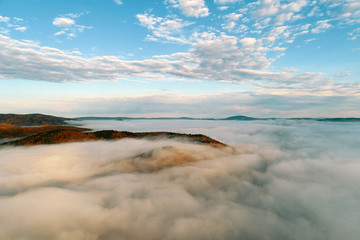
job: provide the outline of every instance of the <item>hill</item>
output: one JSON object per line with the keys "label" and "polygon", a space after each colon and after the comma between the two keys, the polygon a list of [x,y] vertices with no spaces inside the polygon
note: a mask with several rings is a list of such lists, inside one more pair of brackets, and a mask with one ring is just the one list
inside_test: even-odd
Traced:
{"label": "hill", "polygon": [[171,138],[185,139],[197,143],[210,145],[216,147],[221,147],[226,145],[205,135],[197,134],[186,134],[167,132],[135,132],[107,130],[92,132],[84,132],[90,129],[67,126],[54,126],[34,127],[30,128],[26,127],[19,127],[7,124],[2,124],[0,127],[0,138],[6,138],[23,137],[23,138],[3,143],[1,145],[29,146],[33,145],[62,143],[71,142],[77,142],[93,140],[117,140],[125,138],[132,138],[136,139],[149,138],[153,139],[156,138]]}
{"label": "hill", "polygon": [[0,123],[5,123],[14,125],[19,126],[32,126],[51,125],[66,125],[66,120],[71,120],[67,118],[66,118],[40,114],[0,114]]}
{"label": "hill", "polygon": [[0,123],[0,139],[3,138],[14,138],[28,136],[51,131],[56,130],[68,130],[81,132],[84,131],[89,131],[90,129],[71,126],[48,126],[28,127],[21,127],[14,125],[6,123]]}

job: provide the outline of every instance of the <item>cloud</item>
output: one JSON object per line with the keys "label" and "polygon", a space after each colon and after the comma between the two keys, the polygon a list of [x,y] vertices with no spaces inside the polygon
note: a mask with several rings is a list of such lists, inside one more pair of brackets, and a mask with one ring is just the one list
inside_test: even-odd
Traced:
{"label": "cloud", "polygon": [[156,41],[160,40],[164,40],[170,42],[176,42],[186,44],[188,44],[192,42],[183,35],[183,29],[188,26],[193,24],[193,22],[189,22],[178,18],[169,16],[164,18],[155,16],[151,14],[146,13],[142,14],[137,14],[136,17],[141,25],[145,27],[152,32],[152,35],[148,35],[146,39]]}
{"label": "cloud", "polygon": [[233,4],[241,1],[239,0],[214,0],[214,3],[217,4],[223,5],[228,4]]}
{"label": "cloud", "polygon": [[351,40],[355,40],[360,37],[360,28],[357,28],[348,33],[348,35]]}
{"label": "cloud", "polygon": [[330,4],[329,8],[333,10],[336,14],[336,18],[343,21],[347,24],[351,25],[360,23],[360,6],[359,2],[350,0],[346,0],[341,2],[343,3],[338,5],[333,3],[332,2],[332,1],[329,2],[333,4]]}
{"label": "cloud", "polygon": [[118,5],[122,5],[123,4],[122,0],[114,0],[114,2]]}
{"label": "cloud", "polygon": [[240,40],[240,43],[245,47],[251,47],[255,45],[257,41],[255,38],[251,38],[247,37],[248,38],[244,38]]}
{"label": "cloud", "polygon": [[[357,220],[360,216],[358,210],[359,180],[359,127],[355,124],[349,125],[296,121],[248,122],[229,122],[225,126],[218,122],[203,121],[197,124],[199,132],[218,137],[236,146],[240,154],[228,154],[216,149],[170,140],[149,141],[145,140],[125,140],[114,142],[95,142],[33,147],[4,148],[0,150],[1,161],[0,176],[1,195],[0,202],[0,237],[6,239],[96,239],[110,240],[115,239],[259,239],[330,239],[356,239],[360,233]],[[171,155],[173,149],[179,149],[200,160],[161,169],[154,172],[138,172],[121,164],[130,159],[137,159],[139,155],[153,151],[159,151],[153,157],[159,161],[167,154]],[[183,121],[164,125],[172,126],[180,131],[192,131],[192,123]],[[149,121],[148,130],[163,126],[163,121]],[[118,121],[123,127],[131,123]]]}
{"label": "cloud", "polygon": [[228,9],[230,7],[226,6],[221,6],[217,8],[221,11],[224,11]]}
{"label": "cloud", "polygon": [[6,27],[0,27],[0,32],[7,35],[10,34],[11,30],[13,30],[23,32],[27,30],[28,28],[28,27],[20,25],[23,21],[23,19],[17,17],[9,18],[11,17],[1,16],[0,14],[0,23],[4,23]]}
{"label": "cloud", "polygon": [[[359,97],[360,83],[347,83],[341,82],[344,75],[338,77],[334,84],[326,81],[321,81],[305,84],[265,84],[255,83],[248,92],[228,92],[212,94],[185,94],[170,93],[116,96],[92,97],[82,97],[75,95],[65,97],[61,94],[54,96],[42,97],[35,93],[29,94],[25,97],[12,99],[4,98],[0,100],[0,108],[4,112],[41,112],[55,115],[76,116],[89,116],[95,113],[100,116],[165,117],[215,117],[220,118],[235,115],[246,115],[254,117],[302,117],[306,116],[323,117],[360,117]],[[104,122],[102,128],[107,127],[107,122]]]}
{"label": "cloud", "polygon": [[299,12],[303,9],[303,8],[307,6],[308,2],[307,0],[299,0],[293,1],[289,3],[284,3],[279,0],[264,0],[257,2],[258,6],[256,10],[254,12],[255,16],[259,18],[270,17],[274,17],[273,21],[275,25],[283,25],[285,22],[298,20],[299,19],[303,17],[300,15],[295,14]]}
{"label": "cloud", "polygon": [[[192,80],[202,80],[231,81],[240,83],[249,80],[290,81],[298,81],[298,77],[286,72],[271,72],[266,70],[272,62],[263,53],[240,47],[236,37],[226,35],[214,36],[209,39],[201,37],[207,34],[201,34],[188,52],[180,52],[169,55],[156,56],[151,59],[139,61],[126,61],[114,56],[104,56],[87,59],[76,55],[72,55],[58,49],[40,46],[36,44],[29,44],[24,41],[14,40],[5,36],[0,35],[0,45],[4,48],[0,53],[0,77],[7,79],[23,79],[62,82],[78,82],[94,80],[120,80],[129,77],[142,77],[150,79],[162,79],[169,77]],[[21,64],[22,68],[17,67]]]}
{"label": "cloud", "polygon": [[5,23],[10,21],[10,18],[5,16],[5,17],[0,15],[0,22],[5,22]]}
{"label": "cloud", "polygon": [[226,18],[232,21],[237,21],[244,15],[239,13],[233,12],[235,13],[231,13],[224,16]]}
{"label": "cloud", "polygon": [[83,12],[81,13],[70,13],[59,16],[61,17],[56,17],[53,22],[53,26],[54,25],[60,28],[61,30],[55,33],[54,32],[54,36],[60,36],[62,35],[67,36],[68,39],[71,39],[77,36],[78,33],[82,33],[87,29],[92,29],[92,27],[90,26],[78,25],[73,18],[78,18],[85,14],[88,14],[88,12]]}
{"label": "cloud", "polygon": [[262,0],[256,3],[260,4],[258,9],[255,11],[255,15],[259,17],[273,16],[279,12],[280,5],[280,1],[278,0]]}
{"label": "cloud", "polygon": [[23,32],[27,30],[27,27],[23,27],[25,26],[21,27],[18,27],[14,29],[21,32]]}
{"label": "cloud", "polygon": [[317,33],[315,34],[319,33],[324,32],[328,29],[332,27],[332,25],[328,22],[331,20],[319,20],[318,22],[317,20],[316,27],[311,30],[312,33]]}
{"label": "cloud", "polygon": [[58,17],[54,19],[53,24],[54,25],[58,27],[69,27],[75,24],[75,21],[73,19],[69,18],[62,17]]}
{"label": "cloud", "polygon": [[229,14],[228,14],[222,17],[225,19],[226,19],[227,23],[225,24],[223,24],[223,29],[229,30],[230,31],[234,28],[241,17],[243,17],[243,14],[234,12]]}
{"label": "cloud", "polygon": [[209,15],[209,9],[206,7],[205,2],[204,0],[168,0],[169,3],[172,4],[173,7],[178,8],[179,8],[184,15],[188,17],[197,17],[195,18],[201,17],[205,17]]}

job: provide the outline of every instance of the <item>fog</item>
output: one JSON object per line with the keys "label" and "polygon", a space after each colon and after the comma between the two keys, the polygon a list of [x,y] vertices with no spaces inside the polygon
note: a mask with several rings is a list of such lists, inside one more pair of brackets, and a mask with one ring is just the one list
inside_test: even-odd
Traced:
{"label": "fog", "polygon": [[162,130],[186,133],[198,133],[205,134],[231,146],[223,149],[206,146],[175,139],[143,140],[125,139],[117,141],[101,141],[25,147],[1,147],[0,152],[0,239],[58,240],[125,239],[240,239],[248,240],[267,239],[305,239],[356,240],[360,234],[360,123],[329,123],[325,122],[280,120],[272,121],[202,121],[180,120],[132,120],[128,121],[83,121],[84,126],[96,129],[112,129],[134,131],[153,131]]}

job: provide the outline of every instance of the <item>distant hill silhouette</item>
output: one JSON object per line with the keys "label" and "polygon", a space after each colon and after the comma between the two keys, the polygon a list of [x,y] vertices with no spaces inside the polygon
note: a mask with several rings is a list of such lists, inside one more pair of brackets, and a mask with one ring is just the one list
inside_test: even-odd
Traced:
{"label": "distant hill silhouette", "polygon": [[232,116],[224,118],[202,118],[180,117],[161,117],[149,118],[141,117],[137,118],[127,117],[86,117],[66,118],[40,114],[0,114],[0,123],[6,123],[19,126],[31,126],[54,125],[67,125],[67,120],[81,121],[84,120],[115,120],[119,121],[128,120],[211,120],[215,121],[219,120],[226,121],[239,121],[270,120],[275,120],[279,119],[284,120],[305,120],[333,122],[359,122],[360,118],[348,117],[350,118],[311,118],[307,117],[299,118],[258,118],[250,117],[242,115]]}
{"label": "distant hill silhouette", "polygon": [[249,120],[247,121],[254,120],[258,120],[258,118],[249,117],[240,115],[238,116],[233,116],[226,118],[220,119],[223,120]]}
{"label": "distant hill silhouette", "polygon": [[89,131],[90,129],[71,126],[48,126],[28,127],[21,127],[14,125],[6,123],[0,123],[0,138],[14,138],[28,136],[51,131],[56,130],[68,130],[81,132],[84,131]]}
{"label": "distant hill silhouette", "polygon": [[40,114],[0,114],[0,123],[5,123],[20,126],[31,126],[52,125],[66,125],[66,120],[71,120],[67,118],[66,118]]}

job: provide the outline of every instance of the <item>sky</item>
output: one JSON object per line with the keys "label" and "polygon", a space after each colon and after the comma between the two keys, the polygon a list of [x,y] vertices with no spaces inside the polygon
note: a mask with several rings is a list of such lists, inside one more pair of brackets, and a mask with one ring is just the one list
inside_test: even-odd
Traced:
{"label": "sky", "polygon": [[276,0],[127,0],[0,0],[0,113],[32,113],[37,112],[65,116],[164,116],[223,117],[235,115],[246,115],[256,117],[360,117],[360,0],[296,0],[292,1]]}

